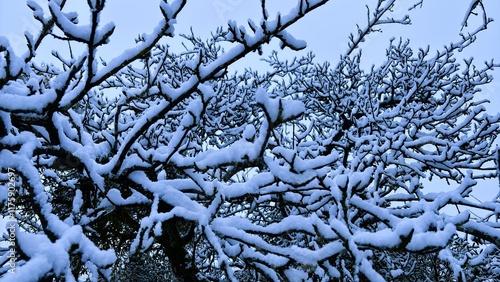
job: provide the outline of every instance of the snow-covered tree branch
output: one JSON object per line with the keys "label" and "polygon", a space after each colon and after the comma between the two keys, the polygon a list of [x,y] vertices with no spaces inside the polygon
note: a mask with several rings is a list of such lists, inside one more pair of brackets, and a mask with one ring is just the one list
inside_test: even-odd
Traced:
{"label": "snow-covered tree branch", "polygon": [[[75,11],[65,11],[66,1],[55,0],[42,7],[36,1],[27,1],[41,27],[39,34],[26,33],[28,52],[18,57],[5,38],[0,37],[0,203],[4,217],[16,222],[14,238],[7,230],[0,245],[1,281],[153,280],[177,281],[380,281],[399,279],[414,281],[479,278],[498,279],[500,235],[498,220],[499,186],[491,187],[491,200],[479,203],[474,195],[484,180],[498,178],[499,151],[495,147],[500,124],[500,114],[488,113],[476,94],[493,79],[490,72],[500,66],[492,61],[479,66],[472,60],[456,61],[455,53],[470,46],[491,21],[481,1],[471,1],[463,25],[477,12],[485,17],[479,27],[432,55],[428,48],[413,50],[405,40],[390,40],[384,63],[364,71],[361,66],[364,37],[387,24],[410,24],[410,17],[395,18],[390,14],[396,1],[379,1],[368,9],[366,27],[359,27],[349,39],[348,49],[337,65],[315,62],[313,53],[284,61],[276,51],[265,57],[271,71],[261,72],[247,69],[241,73],[231,73],[228,67],[254,51],[262,55],[262,46],[274,40],[282,47],[297,51],[306,47],[305,42],[293,37],[287,29],[328,0],[301,0],[286,14],[270,14],[261,0],[262,19],[241,25],[233,21],[214,31],[209,39],[173,33],[177,18],[186,5],[187,0],[159,1],[163,18],[150,34],[138,36],[137,44],[106,63],[98,54],[113,36],[116,25],[99,21],[106,6],[104,0],[87,1],[91,19],[83,25]],[[36,52],[48,39],[66,44],[84,46],[66,53],[54,46],[52,63],[42,63]],[[185,51],[173,52],[168,40],[183,40]],[[427,186],[437,180],[445,184],[439,192],[430,192]]]}

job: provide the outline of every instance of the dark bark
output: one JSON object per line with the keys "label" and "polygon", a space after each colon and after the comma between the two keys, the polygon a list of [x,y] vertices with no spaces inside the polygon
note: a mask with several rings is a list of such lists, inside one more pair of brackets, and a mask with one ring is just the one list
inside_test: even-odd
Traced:
{"label": "dark bark", "polygon": [[[158,242],[164,249],[166,255],[167,255],[173,271],[176,277],[181,281],[189,282],[204,281],[199,279],[197,275],[199,271],[192,263],[188,253],[185,248],[187,243],[194,237],[193,229],[191,226],[185,236],[179,227],[188,223],[185,219],[177,218],[173,218],[162,223],[162,235],[158,238]],[[173,208],[164,203],[165,202],[160,202],[158,209],[159,212],[167,212]]]}

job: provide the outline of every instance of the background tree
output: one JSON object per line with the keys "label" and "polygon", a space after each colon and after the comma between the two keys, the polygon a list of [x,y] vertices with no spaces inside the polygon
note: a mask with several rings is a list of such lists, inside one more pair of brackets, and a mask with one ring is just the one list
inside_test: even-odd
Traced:
{"label": "background tree", "polygon": [[[163,19],[152,34],[137,38],[137,45],[107,63],[97,53],[113,34],[114,26],[99,21],[105,2],[89,1],[90,25],[79,25],[77,14],[64,12],[65,1],[48,1],[47,11],[32,1],[27,2],[42,27],[38,35],[26,34],[29,51],[18,58],[5,39],[0,42],[3,70],[0,74],[0,162],[3,191],[7,191],[8,167],[16,171],[17,202],[16,275],[8,274],[8,249],[2,249],[2,281],[92,280],[141,281],[329,281],[338,277],[346,281],[373,280],[498,279],[498,192],[493,193],[491,201],[478,204],[470,199],[479,180],[498,177],[497,153],[493,147],[499,128],[500,115],[490,116],[474,95],[493,79],[489,73],[498,65],[491,62],[477,68],[470,59],[458,64],[453,54],[473,43],[476,35],[490,23],[488,18],[475,30],[431,56],[428,49],[412,50],[404,40],[389,42],[386,62],[369,70],[360,69],[361,53],[355,52],[367,35],[385,23],[410,24],[409,18],[396,19],[389,17],[395,1],[379,1],[368,12],[368,26],[350,37],[349,49],[337,65],[315,63],[313,54],[291,60],[281,60],[275,51],[266,59],[272,70],[265,73],[248,69],[241,73],[230,73],[227,68],[250,52],[262,52],[261,46],[276,38],[285,49],[301,50],[306,43],[292,37],[285,29],[327,1],[301,1],[285,16],[269,14],[262,0],[262,20],[241,26],[230,20],[227,27],[217,29],[208,40],[184,34],[185,52],[174,53],[163,40],[173,36],[173,24],[187,1],[160,2]],[[80,55],[52,52],[59,64],[39,64],[35,53],[47,37],[85,47]],[[424,179],[445,179],[449,185],[439,193],[428,193]],[[485,12],[480,1],[473,1],[465,16]],[[5,211],[7,197],[2,198]]]}

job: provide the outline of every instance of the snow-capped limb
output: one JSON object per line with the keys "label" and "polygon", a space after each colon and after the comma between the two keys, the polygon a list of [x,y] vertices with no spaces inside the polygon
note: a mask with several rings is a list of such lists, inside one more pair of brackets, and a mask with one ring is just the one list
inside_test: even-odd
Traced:
{"label": "snow-capped limb", "polygon": [[491,227],[486,224],[482,224],[478,222],[474,221],[470,221],[468,222],[457,226],[457,230],[471,234],[478,238],[485,240],[494,244],[498,247],[500,246],[500,231],[497,226],[491,226]]}
{"label": "snow-capped limb", "polygon": [[48,4],[51,13],[55,20],[55,23],[68,38],[72,40],[78,41],[83,43],[87,43],[90,41],[91,33],[91,26],[77,26],[78,21],[76,13],[63,13],[60,6],[54,1],[50,1]]}
{"label": "snow-capped limb", "polygon": [[[53,18],[54,23],[64,34],[68,39],[89,45],[89,49],[93,49],[108,42],[109,39],[114,31],[115,27],[113,23],[108,23],[101,28],[98,28],[99,20],[99,15],[104,7],[105,1],[88,2],[92,16],[90,25],[80,26],[78,24],[78,16],[76,12],[70,13],[63,13],[61,6],[52,0],[49,4],[49,9]],[[89,54],[93,54],[93,50],[89,50]],[[92,56],[88,61],[93,61]]]}
{"label": "snow-capped limb", "polygon": [[491,20],[491,19],[487,17],[486,10],[481,0],[471,0],[468,8],[466,12],[465,13],[464,18],[461,24],[462,26],[462,30],[464,29],[463,28],[468,26],[468,21],[471,15],[475,15],[475,17],[478,13],[474,11],[478,10],[482,10],[479,12],[482,14],[483,26],[486,26]]}
{"label": "snow-capped limb", "polygon": [[[274,234],[283,236],[287,232],[303,231],[304,227],[311,227],[310,225],[301,227],[294,222],[291,227],[287,227],[285,223],[275,225],[271,225],[265,228],[260,228],[252,224],[247,224],[250,222],[236,220],[234,223],[231,218],[221,219],[222,220],[215,219],[211,227],[215,232],[229,239],[247,244],[250,248],[246,249],[239,255],[245,257],[252,258],[263,264],[273,268],[278,268],[287,264],[290,259],[305,265],[314,264],[343,250],[342,244],[339,242],[328,244],[321,248],[315,250],[294,246],[285,248],[267,243],[261,236],[267,234]],[[251,249],[263,249],[273,255],[264,256],[257,251]],[[307,219],[301,222],[304,223]],[[285,222],[290,222],[286,219]]]}
{"label": "snow-capped limb", "polygon": [[255,94],[256,101],[263,109],[267,117],[271,124],[276,125],[281,123],[286,122],[298,117],[304,113],[305,109],[304,105],[301,101],[287,100],[279,98],[270,98],[268,93],[263,89],[259,88]]}
{"label": "snow-capped limb", "polygon": [[386,280],[377,272],[377,271],[373,269],[372,263],[367,260],[368,259],[364,259],[361,261],[360,268],[360,272],[362,273],[372,281],[375,282],[382,282]]}
{"label": "snow-capped limb", "polygon": [[[307,13],[326,3],[327,0],[313,2],[308,4],[305,13],[297,11],[292,11],[286,16],[283,19],[279,25],[275,25],[271,30],[265,22],[262,24],[263,30],[250,37],[245,40],[244,44],[240,44],[234,47],[229,51],[216,59],[206,66],[200,67],[198,76],[192,76],[188,81],[183,83],[175,92],[177,93],[170,102],[156,107],[154,114],[147,118],[142,118],[143,122],[134,126],[135,130],[120,148],[120,152],[112,163],[112,173],[116,173],[124,160],[126,153],[134,141],[155,122],[169,111],[191,95],[199,85],[207,81],[215,76],[221,71],[227,68],[229,65],[243,57],[247,54],[254,51],[274,37],[289,26],[301,18]],[[298,104],[294,102],[291,112],[285,113],[284,118],[288,119],[300,114],[300,110],[295,107]],[[99,82],[102,78],[97,78],[92,82]],[[108,65],[117,65],[112,60]],[[114,68],[124,66],[121,64]],[[95,77],[99,77],[98,73]]]}
{"label": "snow-capped limb", "polygon": [[6,37],[0,36],[0,58],[2,58],[2,61],[0,65],[0,87],[3,87],[7,82],[11,80],[15,80],[22,72],[24,68],[25,64],[21,57],[16,56],[15,52],[11,47]]}
{"label": "snow-capped limb", "polygon": [[[91,86],[95,86],[100,84],[110,77],[116,74],[120,70],[124,68],[132,62],[136,61],[143,56],[160,41],[161,38],[165,36],[173,36],[173,26],[174,22],[163,18],[158,25],[153,31],[153,32],[145,37],[143,42],[139,43],[139,45],[133,48],[125,50],[122,54],[114,58],[95,74],[90,83]],[[183,5],[180,5],[178,9],[182,9]],[[177,15],[179,11],[177,11],[172,15]],[[181,2],[180,0],[175,2]]]}
{"label": "snow-capped limb", "polygon": [[307,43],[303,40],[299,40],[294,37],[289,33],[286,31],[281,31],[277,36],[278,40],[279,38],[281,42],[281,48],[283,49],[287,47],[295,51],[298,51],[303,49],[307,47]]}
{"label": "snow-capped limb", "polygon": [[66,275],[69,280],[77,281],[71,272],[69,256],[70,249],[75,248],[81,253],[82,260],[100,267],[110,267],[116,259],[116,255],[111,251],[101,251],[89,240],[83,234],[80,226],[73,226],[65,231],[57,241],[51,242],[44,234],[31,234],[19,231],[16,238],[23,256],[27,257],[28,261],[17,268],[15,278],[24,281],[39,281],[39,277],[43,277],[47,272],[54,272],[57,276]]}
{"label": "snow-capped limb", "polygon": [[[52,107],[65,97],[72,96],[74,92],[81,90],[81,83],[75,85],[73,80],[75,75],[83,68],[86,56],[84,55],[77,60],[76,60],[72,66],[64,72],[60,71],[58,76],[53,78],[47,82],[50,86],[49,90],[43,87],[37,95],[26,95],[33,86],[25,87],[25,91],[20,91],[22,88],[13,83],[4,87],[7,93],[3,93],[0,96],[0,102],[4,101],[0,107],[4,111],[15,113],[31,113],[31,115],[20,117],[28,119],[35,115],[40,116],[46,116],[48,111]],[[32,77],[37,77],[33,73]],[[16,89],[16,92],[10,90]],[[65,94],[67,90],[69,93]]]}
{"label": "snow-capped limb", "polygon": [[160,7],[162,12],[167,20],[173,19],[177,18],[176,17],[181,11],[187,2],[186,0],[176,0],[172,2],[174,3],[168,4],[167,0],[162,0],[164,1],[160,2]]}
{"label": "snow-capped limb", "polygon": [[[17,155],[12,155],[7,151],[2,151],[3,158],[8,157],[8,163],[2,163],[0,167],[8,167],[17,172],[19,176],[29,184],[28,188],[33,196],[31,203],[32,207],[38,218],[45,234],[31,234],[24,231],[18,230],[16,234],[17,243],[26,263],[19,266],[17,279],[20,277],[26,281],[37,281],[51,271],[57,275],[59,275],[71,273],[70,267],[71,263],[69,257],[70,249],[76,247],[79,258],[82,262],[87,262],[102,268],[110,267],[114,263],[116,256],[112,250],[105,251],[101,250],[91,241],[84,234],[81,226],[76,225],[71,226],[62,221],[54,212],[50,204],[48,195],[47,194],[36,169],[31,165],[29,160],[23,159]],[[26,155],[32,153],[33,148],[19,151]]]}
{"label": "snow-capped limb", "polygon": [[26,2],[28,7],[33,11],[33,14],[34,18],[41,22],[42,24],[46,23],[46,20],[44,18],[44,13],[43,9],[36,1],[32,0],[27,0]]}

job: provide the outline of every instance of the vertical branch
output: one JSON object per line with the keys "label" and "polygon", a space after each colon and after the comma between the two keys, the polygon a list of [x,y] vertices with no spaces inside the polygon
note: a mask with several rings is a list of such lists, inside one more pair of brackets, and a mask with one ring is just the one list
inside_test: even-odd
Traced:
{"label": "vertical branch", "polygon": [[[497,175],[499,183],[499,189],[500,187],[500,148],[497,144],[496,150],[497,154],[496,159]],[[499,195],[497,196],[500,196],[500,192],[499,190]]]}

